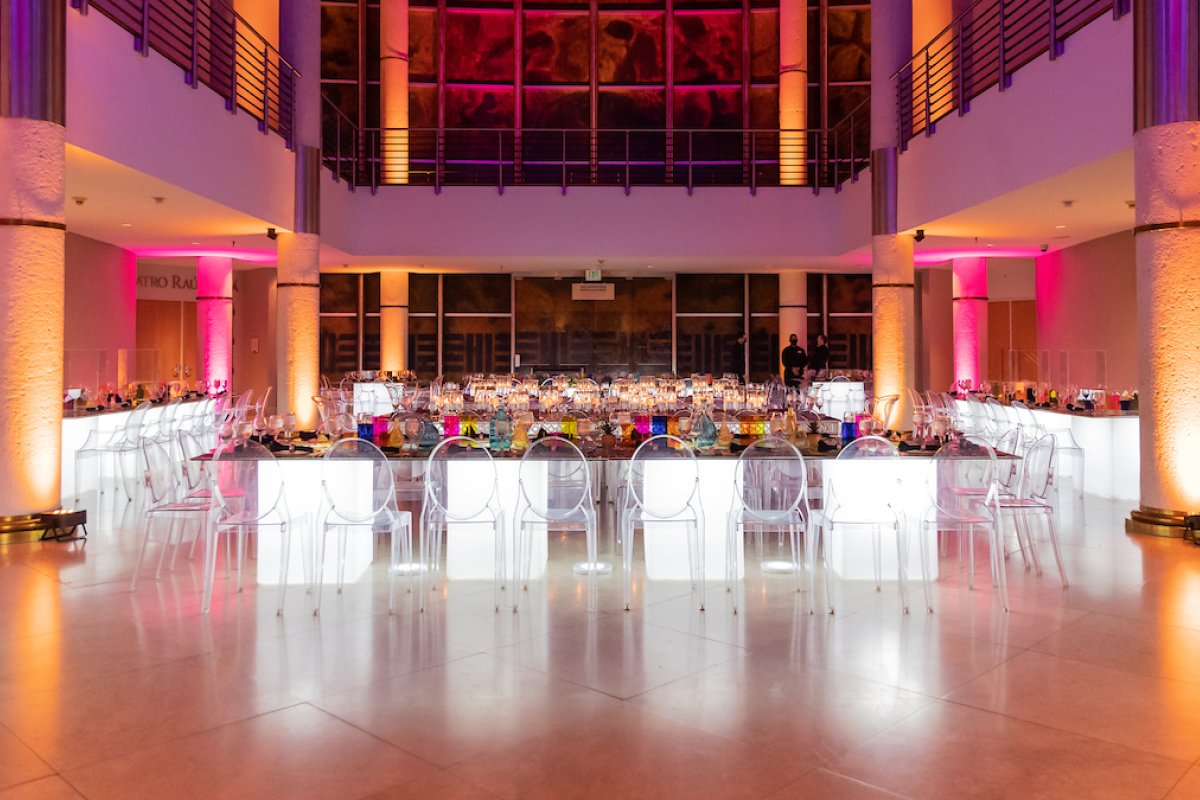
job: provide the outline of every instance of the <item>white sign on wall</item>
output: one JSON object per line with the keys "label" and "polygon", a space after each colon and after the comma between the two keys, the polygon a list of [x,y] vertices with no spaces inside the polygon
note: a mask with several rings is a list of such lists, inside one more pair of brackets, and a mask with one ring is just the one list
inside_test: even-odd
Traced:
{"label": "white sign on wall", "polygon": [[615,300],[614,284],[610,283],[572,283],[572,300],[607,301]]}

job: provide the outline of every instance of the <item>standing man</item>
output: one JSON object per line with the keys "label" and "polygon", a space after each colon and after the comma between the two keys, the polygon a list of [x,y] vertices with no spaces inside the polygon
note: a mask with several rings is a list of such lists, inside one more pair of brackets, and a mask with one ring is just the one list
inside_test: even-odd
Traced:
{"label": "standing man", "polygon": [[808,357],[804,349],[798,345],[798,339],[797,334],[793,333],[789,336],[789,345],[781,351],[781,363],[783,371],[783,378],[785,385],[790,388],[800,386],[803,382],[808,361]]}
{"label": "standing man", "polygon": [[827,339],[825,335],[819,333],[809,364],[810,379],[816,379],[824,377],[823,373],[825,372],[828,366],[829,350],[827,343]]}
{"label": "standing man", "polygon": [[730,350],[730,355],[731,371],[735,373],[741,381],[746,380],[746,364],[745,347],[747,339],[746,335],[743,331],[739,331],[735,341]]}

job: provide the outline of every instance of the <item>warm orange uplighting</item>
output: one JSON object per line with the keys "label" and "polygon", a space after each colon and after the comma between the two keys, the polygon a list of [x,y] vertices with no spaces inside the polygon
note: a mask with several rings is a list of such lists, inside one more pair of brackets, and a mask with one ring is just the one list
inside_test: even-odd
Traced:
{"label": "warm orange uplighting", "polygon": [[382,138],[380,143],[382,160],[382,182],[386,184],[407,184],[409,180],[409,37],[408,2],[404,0],[393,0],[382,3],[380,11],[380,107]]}
{"label": "warm orange uplighting", "polygon": [[808,126],[807,111],[808,86],[807,51],[807,6],[802,0],[781,0],[779,14],[779,56],[780,60],[779,93],[779,181],[781,185],[804,185],[807,181],[807,160],[808,144],[805,130]]}
{"label": "warm orange uplighting", "polygon": [[899,398],[892,408],[888,427],[894,430],[905,430],[910,426],[911,410],[907,392],[913,383],[914,362],[913,257],[913,239],[906,235],[878,235],[873,238],[873,362],[875,393],[877,397],[895,395]]}
{"label": "warm orange uplighting", "polygon": [[[1196,390],[1196,377],[1200,372],[1200,272],[1195,267],[1200,254],[1200,235],[1195,228],[1144,229],[1135,236],[1140,375],[1141,507],[1188,513],[1200,512],[1200,395]],[[1200,202],[1195,190],[1200,164],[1195,145],[1196,123],[1178,123],[1145,128],[1134,136],[1137,226],[1147,227],[1198,218]]]}
{"label": "warm orange uplighting", "polygon": [[65,231],[43,224],[64,222],[65,134],[61,125],[35,120],[10,118],[0,120],[0,140],[9,151],[22,154],[20,158],[7,158],[0,167],[0,217],[39,224],[6,224],[0,237],[0,315],[4,320],[0,354],[0,377],[5,385],[0,401],[0,516],[19,516],[47,511],[59,507],[64,337],[64,263]]}
{"label": "warm orange uplighting", "polygon": [[319,391],[319,237],[315,234],[279,234],[278,245],[277,302],[276,306],[277,342],[277,395],[280,413],[294,412],[300,429],[314,428],[317,421],[316,407],[311,398]]}

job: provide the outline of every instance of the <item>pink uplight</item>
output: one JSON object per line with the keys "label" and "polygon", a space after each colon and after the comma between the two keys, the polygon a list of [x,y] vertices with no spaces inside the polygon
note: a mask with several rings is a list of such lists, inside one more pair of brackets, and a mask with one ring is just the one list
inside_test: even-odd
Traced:
{"label": "pink uplight", "polygon": [[914,255],[914,262],[919,265],[937,264],[964,258],[1035,258],[1043,255],[1037,247],[993,247],[989,248],[973,247],[971,248],[958,248],[922,249]]}
{"label": "pink uplight", "polygon": [[202,258],[206,257],[217,258],[226,258],[247,263],[266,264],[275,264],[277,260],[277,252],[273,250],[266,250],[243,248],[169,247],[160,248],[135,248],[133,251],[138,258],[168,258],[189,257]]}

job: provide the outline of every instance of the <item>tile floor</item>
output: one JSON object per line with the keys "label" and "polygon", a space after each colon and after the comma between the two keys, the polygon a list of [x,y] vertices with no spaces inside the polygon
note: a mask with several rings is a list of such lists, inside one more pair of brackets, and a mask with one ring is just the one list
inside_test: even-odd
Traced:
{"label": "tile floor", "polygon": [[901,612],[896,587],[838,583],[838,615],[807,614],[807,595],[793,592],[789,577],[749,572],[737,617],[722,586],[709,586],[703,614],[686,584],[637,581],[634,612],[622,612],[619,572],[600,580],[600,611],[588,617],[584,582],[569,570],[582,548],[579,536],[552,537],[550,578],[533,586],[519,613],[493,613],[489,583],[450,583],[418,614],[411,594],[388,616],[386,572],[381,564],[339,596],[327,592],[320,618],[312,617],[304,592],[290,592],[284,616],[275,616],[275,591],[250,587],[239,595],[221,575],[211,617],[199,615],[199,563],[181,558],[169,575],[128,590],[140,526],[137,507],[105,497],[92,502],[90,542],[0,546],[0,798],[522,798],[1200,798],[1200,549],[1175,541],[1127,537],[1121,525],[1127,505],[1094,500],[1063,515],[1070,588],[1063,590],[1055,573],[1030,574],[1015,553],[1007,563],[1013,610],[1004,614],[985,580],[971,593],[954,549],[943,561],[933,614]]}

